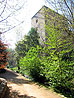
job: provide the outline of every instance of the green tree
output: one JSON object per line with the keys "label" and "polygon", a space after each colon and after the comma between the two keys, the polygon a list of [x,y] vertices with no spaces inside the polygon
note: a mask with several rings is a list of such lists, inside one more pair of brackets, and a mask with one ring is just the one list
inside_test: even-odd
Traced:
{"label": "green tree", "polygon": [[26,51],[27,53],[31,47],[37,47],[35,46],[39,45],[39,40],[38,42],[39,37],[36,29],[32,28],[31,29],[28,33],[28,34],[24,36],[24,39],[23,39],[16,44],[16,48],[15,49],[16,53],[16,57],[18,69],[20,69],[19,64],[19,62],[20,58],[25,56],[26,55]]}
{"label": "green tree", "polygon": [[10,48],[8,48],[9,54],[8,66],[9,65],[8,67],[12,67],[16,66],[16,60],[15,55],[15,51]]}
{"label": "green tree", "polygon": [[[63,90],[63,88],[70,91],[70,89],[73,89],[73,85],[72,81],[74,77],[74,53],[73,46],[74,48],[73,43],[73,33],[72,35],[73,31],[70,28],[70,23],[69,23],[67,18],[63,15],[57,14],[59,13],[54,13],[54,11],[50,11],[49,13],[44,13],[44,16],[45,14],[48,20],[45,21],[46,25],[45,26],[45,33],[46,37],[45,38],[44,45],[45,46],[41,47],[39,45],[36,47],[32,47],[28,49],[30,49],[26,55],[25,57],[20,59],[20,65],[22,65],[22,69],[23,68],[28,71],[30,75],[34,78],[38,80],[43,77],[45,77],[45,79],[44,83],[47,83],[49,86],[54,87],[58,87]],[[72,98],[72,95],[70,95],[71,97]],[[49,10],[45,9],[47,10],[46,12]],[[50,12],[51,14],[51,15],[49,14]],[[31,45],[33,46],[32,43]],[[36,77],[34,77],[35,75]],[[38,77],[39,77],[38,79],[37,77]]]}
{"label": "green tree", "polygon": [[17,45],[16,43],[15,53],[16,61],[17,61],[18,71],[20,69],[19,62],[20,58],[25,56],[27,51],[26,45],[27,47],[26,42],[27,41],[21,40],[23,41],[18,41]]}
{"label": "green tree", "polygon": [[[67,22],[67,24],[70,31],[66,33],[69,33],[70,35],[72,35],[73,39],[74,39],[74,35],[73,34],[74,33],[74,1],[73,0],[45,0],[49,5],[52,5],[53,8],[56,12],[60,13],[66,17],[68,22]],[[73,44],[74,44],[74,40],[73,40]],[[65,29],[65,27],[62,28]],[[56,20],[56,17],[55,20]],[[71,32],[70,32],[71,31]]]}
{"label": "green tree", "polygon": [[27,44],[28,46],[28,50],[32,47],[37,47],[35,46],[39,45],[39,36],[37,30],[35,28],[31,28],[31,29],[28,33],[26,37]]}
{"label": "green tree", "polygon": [[[49,37],[47,37],[47,39],[46,43],[47,47],[50,51],[50,56],[46,58],[50,60],[48,64],[49,66],[50,71],[49,69],[48,74],[47,76],[51,78],[49,78],[52,82],[53,84],[54,82],[54,86],[56,83],[56,85],[61,84],[65,85],[63,84],[67,83],[67,80],[69,83],[68,79],[69,80],[74,78],[73,71],[74,70],[73,67],[73,61],[70,61],[74,59],[69,59],[71,58],[69,57],[73,58],[73,53],[72,55],[68,54],[73,50],[72,45],[72,39],[70,39],[70,35],[67,39],[63,39],[61,33],[60,35],[60,30],[57,31],[57,30],[54,26],[53,24],[53,29],[51,29],[51,27],[46,26],[47,28],[46,27]],[[66,55],[66,54],[70,55],[68,57],[70,58],[67,58],[65,62],[65,58],[63,61],[62,58],[62,57]]]}
{"label": "green tree", "polygon": [[44,71],[43,68],[44,68],[44,64],[42,64],[40,57],[41,53],[39,52],[42,51],[42,48],[38,46],[35,48],[36,47],[31,47],[29,51],[27,52],[25,57],[20,59],[20,63],[19,63],[21,67],[21,70],[24,70],[25,74],[27,72],[28,75],[32,77],[35,81],[37,81],[41,83],[43,83],[47,80],[46,79],[45,75],[43,71]]}

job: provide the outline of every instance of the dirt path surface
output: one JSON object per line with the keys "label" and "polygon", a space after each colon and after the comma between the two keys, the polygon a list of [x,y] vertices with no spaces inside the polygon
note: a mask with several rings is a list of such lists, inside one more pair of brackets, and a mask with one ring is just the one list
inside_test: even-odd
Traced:
{"label": "dirt path surface", "polygon": [[7,69],[5,70],[8,70],[4,73],[1,73],[0,76],[1,77],[6,79],[8,83],[7,82],[8,88],[6,94],[4,97],[5,98],[63,98],[61,96],[45,88],[40,86],[33,82],[27,79],[19,74],[18,74]]}

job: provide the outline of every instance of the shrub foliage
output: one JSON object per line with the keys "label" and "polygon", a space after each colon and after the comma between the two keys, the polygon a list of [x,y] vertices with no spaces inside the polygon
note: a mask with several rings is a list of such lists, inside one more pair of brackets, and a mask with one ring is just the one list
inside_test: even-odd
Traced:
{"label": "shrub foliage", "polygon": [[8,56],[9,52],[7,50],[7,45],[5,45],[0,39],[0,69],[4,68],[8,63],[7,61],[9,57]]}

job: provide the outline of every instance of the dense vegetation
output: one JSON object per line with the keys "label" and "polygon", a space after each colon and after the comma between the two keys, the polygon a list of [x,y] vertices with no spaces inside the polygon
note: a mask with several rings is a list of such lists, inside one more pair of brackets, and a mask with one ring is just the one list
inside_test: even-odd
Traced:
{"label": "dense vegetation", "polygon": [[[53,24],[53,28],[48,29],[48,25],[46,28],[46,29],[48,33],[48,37],[46,37],[46,42],[44,43],[45,45],[44,47],[40,45],[38,40],[40,36],[36,35],[36,34],[38,33],[33,31],[35,30],[33,27],[29,33],[29,35],[27,36],[16,45],[16,59],[18,63],[17,64],[20,68],[19,70],[14,68],[13,69],[18,71],[19,72],[23,75],[27,75],[34,80],[43,84],[47,85],[48,87],[52,87],[56,89],[54,90],[58,90],[58,88],[61,93],[65,92],[66,96],[72,98],[72,96],[74,96],[73,90],[74,84],[73,85],[74,73],[74,57],[73,42],[72,36],[66,36],[66,39],[64,39],[60,33],[60,30],[57,31],[56,27],[55,29]],[[33,34],[36,33],[35,35],[34,34],[32,39],[30,34]],[[30,37],[28,40],[27,37]],[[28,47],[29,45],[29,49]],[[19,62],[18,60],[19,58]]]}
{"label": "dense vegetation", "polygon": [[[36,29],[32,28],[31,29],[27,35],[25,35],[23,39],[18,42],[17,42],[16,46],[15,51],[11,50],[7,50],[7,48],[5,44],[0,40],[0,68],[2,68],[2,69],[7,65],[8,57],[8,51],[12,52],[9,54],[10,58],[9,63],[9,67],[14,70],[15,70],[23,75],[27,75],[35,81],[36,81],[43,84],[49,86],[47,87],[52,87],[58,92],[62,93],[66,96],[70,98],[73,98],[74,96],[74,23],[73,8],[74,3],[73,0],[44,0],[46,1],[51,5],[53,6],[56,11],[57,12],[61,12],[62,15],[59,14],[54,12],[55,11],[50,10],[50,11],[48,14],[49,9],[44,9],[45,13],[44,14],[47,19],[45,21],[46,25],[44,27],[46,28],[42,28],[40,29],[45,29],[47,37],[46,35],[45,38],[45,43],[43,40],[43,44],[42,46],[39,42],[39,37],[38,33],[40,33],[41,32],[37,32],[37,27]],[[42,25],[40,22],[39,26]],[[41,16],[40,18],[42,18]],[[15,66],[17,67],[14,67]]]}
{"label": "dense vegetation", "polygon": [[[26,36],[24,36],[24,39],[23,39],[16,44],[15,53],[17,64],[18,69],[13,68],[15,71],[16,69],[18,73],[19,72],[23,75],[27,75],[35,81],[36,81],[43,84],[49,86],[47,87],[52,87],[58,92],[63,93],[66,97],[73,98],[74,94],[74,48],[74,38],[72,25],[74,24],[71,25],[68,20],[63,14],[63,16],[58,14],[53,11],[52,10],[48,10],[44,9],[46,13],[45,13],[47,20],[46,18],[45,30],[46,34],[45,39],[45,41],[42,41],[42,45],[38,42],[40,42],[38,33],[36,28],[32,28]],[[51,15],[49,15],[47,11],[50,11]],[[55,13],[55,17],[52,16],[54,16],[54,12]],[[49,20],[48,18],[49,16]]]}

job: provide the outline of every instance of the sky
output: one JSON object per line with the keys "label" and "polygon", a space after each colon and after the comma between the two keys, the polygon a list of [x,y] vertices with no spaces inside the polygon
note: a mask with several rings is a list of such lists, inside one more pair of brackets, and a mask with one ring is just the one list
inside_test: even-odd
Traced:
{"label": "sky", "polygon": [[[27,34],[31,27],[31,18],[44,4],[45,6],[45,1],[43,0],[27,0],[21,10],[19,10],[19,12],[14,15],[15,16],[9,19],[11,20],[9,20],[12,25],[17,24],[19,23],[15,20],[15,18],[20,21],[23,21],[24,19],[24,22],[16,27],[16,28],[13,29],[8,32],[7,31],[4,35],[3,33],[3,38],[5,42],[9,45],[9,48],[13,48],[14,50],[15,46],[15,43],[21,39],[21,37],[22,39],[24,35]],[[13,4],[14,7],[16,3],[15,0],[13,0],[14,2],[14,4],[10,2],[8,3]],[[21,1],[23,0],[19,0]]]}
{"label": "sky", "polygon": [[[11,7],[11,11],[13,12],[11,15],[13,17],[10,17],[7,19],[8,23],[7,21],[7,26],[10,26],[11,23],[12,27],[15,26],[17,26],[15,28],[7,32],[2,35],[4,42],[8,44],[10,46],[8,47],[14,49],[15,47],[15,43],[23,38],[24,35],[27,34],[31,27],[31,17],[35,15],[35,13],[37,13],[43,5],[45,5],[54,10],[51,4],[49,2],[49,4],[44,1],[46,0],[6,0],[8,1],[8,5],[10,5],[6,7],[9,9],[6,9],[5,13],[3,13],[3,17],[6,17],[9,13],[10,15],[9,7],[10,6]],[[14,12],[12,8],[13,6],[14,8],[15,9],[19,9],[17,8],[21,7],[21,9],[17,11],[15,10],[15,14]],[[1,9],[3,5],[0,5],[0,12],[1,10]],[[2,25],[0,22],[0,29]],[[20,23],[22,20],[23,22],[20,24]],[[55,0],[50,0],[53,1]],[[61,14],[60,11],[59,13]],[[1,1],[3,0],[0,0]],[[18,25],[19,24],[21,25]],[[3,26],[4,28],[4,25]]]}

